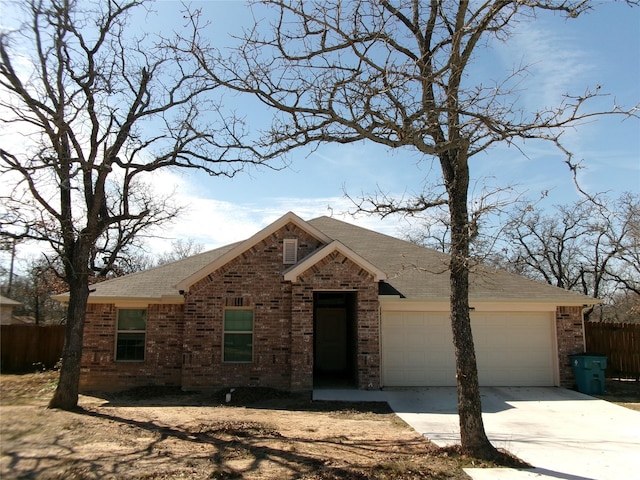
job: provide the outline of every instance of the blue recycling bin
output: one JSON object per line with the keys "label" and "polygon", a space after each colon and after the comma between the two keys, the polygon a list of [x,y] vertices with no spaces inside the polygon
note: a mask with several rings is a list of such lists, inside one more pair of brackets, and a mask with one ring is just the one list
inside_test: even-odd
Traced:
{"label": "blue recycling bin", "polygon": [[577,388],[579,392],[591,395],[596,394],[605,394],[605,372],[607,364],[607,357],[603,355],[585,353],[582,354],[569,355],[575,376]]}

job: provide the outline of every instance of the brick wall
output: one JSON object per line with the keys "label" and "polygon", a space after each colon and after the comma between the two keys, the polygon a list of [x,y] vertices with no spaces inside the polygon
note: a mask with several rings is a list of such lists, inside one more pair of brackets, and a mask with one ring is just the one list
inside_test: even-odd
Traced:
{"label": "brick wall", "polygon": [[558,354],[559,376],[560,386],[570,388],[574,386],[575,382],[569,355],[584,352],[584,341],[583,322],[582,307],[578,306],[565,306],[556,308],[556,331],[558,346]]}
{"label": "brick wall", "polygon": [[[219,269],[193,285],[185,295],[185,305],[151,305],[148,310],[146,340],[146,357],[144,362],[114,362],[117,308],[113,305],[90,305],[87,311],[81,381],[82,390],[133,387],[143,385],[180,385],[186,389],[256,386],[266,386],[285,389],[308,390],[313,389],[313,307],[314,291],[344,291],[355,292],[357,316],[356,360],[358,387],[363,388],[378,388],[380,365],[377,285],[369,273],[337,252],[328,256],[306,272],[293,284],[284,281],[283,274],[290,265],[283,265],[283,239],[298,238],[298,260],[302,259],[322,247],[322,243],[293,224],[288,224]],[[246,307],[254,309],[253,358],[252,363],[223,363],[223,314],[225,307]]]}
{"label": "brick wall", "polygon": [[[298,238],[298,258],[301,259],[319,248],[322,243],[293,224],[288,224],[215,272],[193,285],[186,294],[183,381],[184,388],[264,386],[286,389],[291,388],[292,348],[291,333],[294,329],[292,325],[292,285],[283,279],[284,269],[291,267],[282,263],[282,243],[285,238]],[[242,306],[254,309],[254,335],[253,362],[244,364],[222,363],[223,327],[223,311],[226,306]]]}
{"label": "brick wall", "polygon": [[292,309],[293,313],[292,330],[292,371],[291,390],[307,390],[313,388],[313,294],[314,290],[325,291],[356,291],[357,312],[356,325],[357,338],[356,342],[357,374],[357,387],[363,389],[380,387],[379,315],[378,286],[370,274],[338,252],[334,252],[302,274],[293,285]]}
{"label": "brick wall", "polygon": [[150,305],[147,311],[146,349],[144,362],[115,362],[115,353],[117,308],[111,304],[88,304],[85,320],[84,342],[81,364],[80,389],[84,391],[93,390],[114,390],[146,385],[181,386],[181,354],[183,330],[183,314],[182,305]]}

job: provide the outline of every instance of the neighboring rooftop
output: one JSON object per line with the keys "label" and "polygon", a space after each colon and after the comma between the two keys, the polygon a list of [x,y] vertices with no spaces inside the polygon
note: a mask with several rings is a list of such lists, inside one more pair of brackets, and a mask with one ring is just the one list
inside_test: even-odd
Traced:
{"label": "neighboring rooftop", "polygon": [[22,303],[1,295],[0,296],[0,324],[4,325],[13,324],[19,324],[23,323],[21,320],[13,316],[13,308],[22,305]]}
{"label": "neighboring rooftop", "polygon": [[9,298],[4,296],[0,295],[0,305],[10,305],[15,306],[22,305],[22,303]]}

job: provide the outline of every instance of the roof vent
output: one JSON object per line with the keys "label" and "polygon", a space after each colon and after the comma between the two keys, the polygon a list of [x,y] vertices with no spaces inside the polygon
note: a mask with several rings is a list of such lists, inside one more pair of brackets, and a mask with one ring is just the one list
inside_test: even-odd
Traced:
{"label": "roof vent", "polygon": [[294,238],[290,239],[283,239],[283,264],[287,265],[291,265],[297,263],[297,248],[298,244],[297,239]]}

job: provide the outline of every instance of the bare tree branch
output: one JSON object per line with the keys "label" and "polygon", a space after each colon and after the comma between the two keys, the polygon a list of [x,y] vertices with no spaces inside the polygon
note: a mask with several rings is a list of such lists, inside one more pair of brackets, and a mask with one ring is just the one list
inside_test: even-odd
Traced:
{"label": "bare tree branch", "polygon": [[[205,71],[222,86],[250,95],[275,112],[272,125],[264,129],[255,147],[263,158],[275,158],[301,147],[314,147],[326,141],[342,144],[367,141],[393,148],[406,148],[440,164],[444,189],[419,192],[398,201],[380,192],[354,201],[356,210],[385,216],[395,212],[408,216],[446,203],[449,215],[451,254],[451,314],[455,353],[462,446],[467,453],[488,459],[498,455],[486,438],[482,421],[475,355],[469,318],[468,279],[470,260],[469,244],[479,219],[468,211],[469,159],[503,142],[519,147],[523,140],[537,140],[557,145],[572,169],[576,164],[562,140],[563,132],[599,116],[610,114],[638,118],[638,106],[598,110],[593,101],[603,96],[597,88],[576,96],[567,94],[558,105],[528,112],[520,105],[513,85],[527,72],[524,66],[496,85],[474,85],[468,71],[479,49],[492,41],[505,41],[519,22],[533,20],[538,12],[551,11],[575,18],[592,8],[592,2],[584,0],[548,0],[455,2],[403,0],[391,1],[330,1],[268,0],[253,3],[270,9],[264,18],[238,38],[240,44],[229,57],[199,40],[197,11],[191,16],[194,33],[175,46],[180,53],[191,52]],[[477,213],[488,210],[489,205],[481,205]]]}
{"label": "bare tree branch", "polygon": [[593,196],[596,200],[584,199],[570,205],[556,206],[553,213],[545,214],[530,203],[524,202],[511,213],[511,217],[504,230],[506,242],[508,246],[499,262],[505,268],[554,285],[603,299],[607,305],[614,305],[621,292],[639,294],[640,280],[640,246],[638,233],[640,226],[640,201],[636,194],[627,193],[614,200],[603,195]]}
{"label": "bare tree branch", "polygon": [[[5,142],[0,150],[0,174],[8,191],[0,208],[0,235],[47,241],[62,260],[70,294],[67,335],[60,382],[50,406],[71,409],[77,404],[79,369],[89,279],[112,272],[124,254],[146,230],[175,218],[179,210],[167,199],[156,196],[145,179],[152,172],[168,168],[197,170],[215,177],[232,177],[249,166],[269,165],[245,139],[248,132],[242,120],[222,111],[219,97],[220,83],[188,52],[180,52],[172,46],[181,39],[135,32],[129,22],[131,13],[145,6],[145,1],[28,0],[20,5],[23,23],[17,31],[0,31],[0,121],[17,141]],[[196,26],[192,33],[199,37],[201,28]]]}

